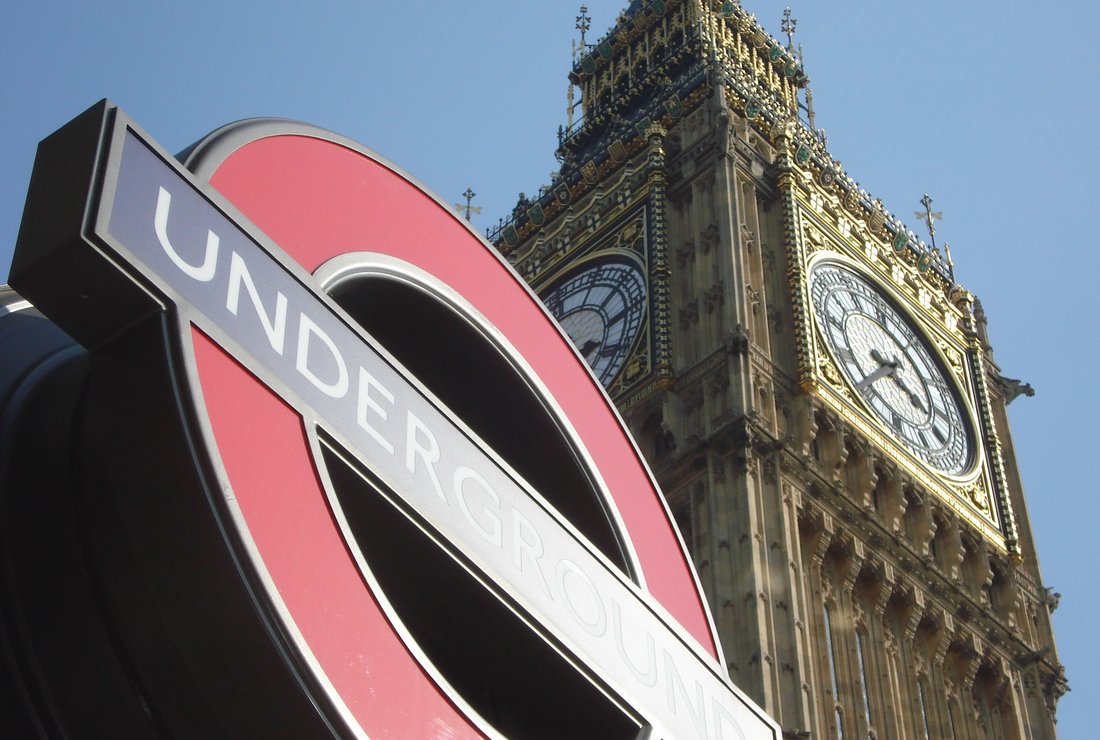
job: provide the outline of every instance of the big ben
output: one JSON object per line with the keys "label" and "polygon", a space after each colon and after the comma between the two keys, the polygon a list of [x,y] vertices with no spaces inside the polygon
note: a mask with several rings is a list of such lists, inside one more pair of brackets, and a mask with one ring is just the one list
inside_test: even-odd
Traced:
{"label": "big ben", "polygon": [[493,239],[554,313],[617,405],[665,492],[708,598],[732,680],[775,717],[787,737],[970,738],[1054,738],[1055,708],[1067,684],[1053,644],[1050,601],[1041,580],[1004,408],[1020,390],[995,369],[980,303],[955,273],[949,253],[920,239],[841,167],[806,113],[807,75],[796,49],[770,36],[741,4],[714,0],[635,0],[606,34],[578,54],[569,79],[580,91],[584,116],[559,137],[561,169],[536,199],[523,199]]}

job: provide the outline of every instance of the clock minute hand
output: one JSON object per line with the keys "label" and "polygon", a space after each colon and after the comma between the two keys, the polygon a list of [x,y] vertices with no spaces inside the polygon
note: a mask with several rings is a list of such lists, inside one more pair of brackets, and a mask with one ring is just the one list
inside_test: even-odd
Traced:
{"label": "clock minute hand", "polygon": [[[920,411],[926,411],[923,401],[920,396],[911,389],[904,380],[901,374],[896,372],[888,373],[898,386],[908,397],[912,405]],[[873,359],[883,365],[892,366],[895,371],[900,368],[900,360],[897,359],[889,360],[876,349],[872,349],[871,354]]]}
{"label": "clock minute hand", "polygon": [[926,408],[920,396],[907,385],[900,374],[894,373],[892,377],[899,387],[909,398],[911,404],[921,412],[925,412]]}
{"label": "clock minute hand", "polygon": [[584,345],[579,347],[581,355],[585,357],[587,361],[591,362],[590,355],[602,345],[602,341],[591,339],[584,343]]}

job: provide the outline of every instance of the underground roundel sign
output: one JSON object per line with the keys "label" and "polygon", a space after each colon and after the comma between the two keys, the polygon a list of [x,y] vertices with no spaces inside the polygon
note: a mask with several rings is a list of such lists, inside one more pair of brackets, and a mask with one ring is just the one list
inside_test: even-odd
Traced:
{"label": "underground roundel sign", "polygon": [[129,564],[135,596],[118,601],[122,650],[146,705],[166,724],[189,722],[179,696],[231,735],[247,736],[258,727],[287,736],[392,737],[593,737],[738,738],[778,737],[777,726],[728,682],[697,581],[659,492],[606,396],[565,337],[506,263],[458,217],[402,172],[351,141],[311,127],[280,121],[251,121],[220,129],[184,154],[184,167],[106,101],[55,133],[40,149],[12,274],[12,285],[89,351],[92,419],[102,419],[102,473],[128,547],[110,557]]}

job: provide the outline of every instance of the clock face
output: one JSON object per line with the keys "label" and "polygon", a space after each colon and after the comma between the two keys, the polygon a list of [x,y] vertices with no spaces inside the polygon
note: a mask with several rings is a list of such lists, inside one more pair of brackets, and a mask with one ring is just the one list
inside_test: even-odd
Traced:
{"label": "clock face", "polygon": [[835,263],[823,262],[811,269],[810,294],[819,329],[837,365],[853,388],[888,431],[917,457],[932,467],[947,474],[958,475],[966,471],[972,459],[971,436],[962,407],[954,388],[924,338],[884,295],[856,273]]}
{"label": "clock face", "polygon": [[601,383],[606,387],[614,380],[625,362],[642,327],[646,312],[646,282],[641,270],[633,261],[624,258],[591,264],[560,279],[543,292],[542,299],[551,313],[559,322]]}

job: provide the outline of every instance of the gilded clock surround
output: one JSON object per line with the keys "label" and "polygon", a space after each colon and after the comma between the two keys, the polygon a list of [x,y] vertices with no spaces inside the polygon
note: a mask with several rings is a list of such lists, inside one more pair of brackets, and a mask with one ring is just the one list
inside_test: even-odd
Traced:
{"label": "gilded clock surround", "polygon": [[925,260],[905,232],[887,230],[885,214],[873,206],[869,213],[859,210],[860,201],[823,185],[820,170],[815,172],[812,159],[800,166],[790,150],[803,146],[787,139],[789,170],[781,180],[784,204],[789,212],[790,280],[794,306],[801,306],[796,327],[801,387],[816,396],[980,532],[999,549],[1009,553],[1015,548],[1011,528],[1005,527],[1007,500],[998,500],[995,473],[1003,463],[990,458],[1000,452],[997,445],[977,444],[972,469],[960,475],[946,475],[915,458],[870,414],[837,369],[818,332],[808,291],[811,265],[823,258],[836,260],[864,276],[906,312],[958,386],[970,426],[988,440],[992,421],[981,418],[984,376],[975,365],[966,329],[969,295]]}
{"label": "gilded clock surround", "polygon": [[925,333],[904,310],[899,308],[849,262],[817,253],[808,268],[818,340],[823,340],[829,352],[821,357],[819,366],[830,380],[842,374],[845,382],[837,385],[856,407],[861,408],[921,464],[953,479],[968,474],[974,463],[974,424],[959,391],[958,377],[946,369],[946,364]]}

